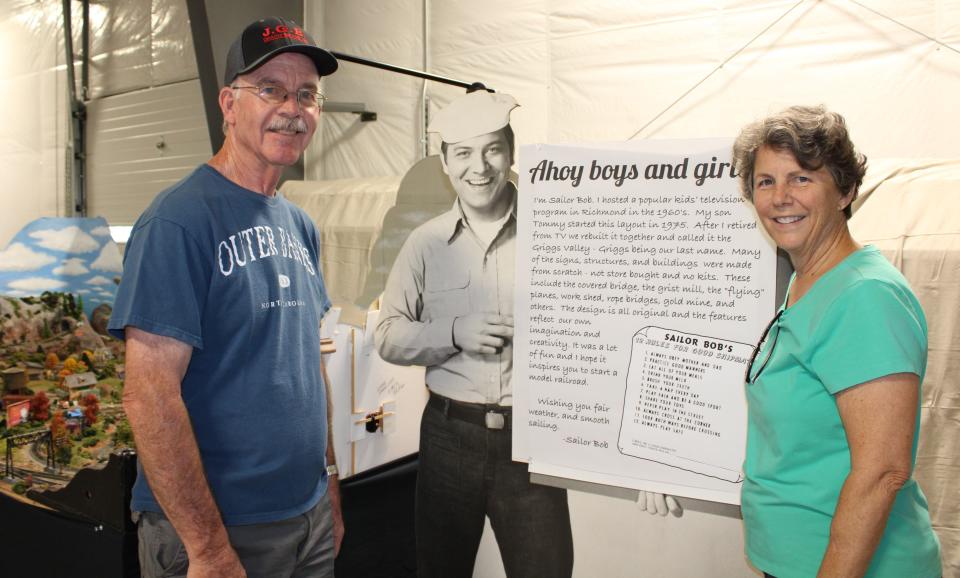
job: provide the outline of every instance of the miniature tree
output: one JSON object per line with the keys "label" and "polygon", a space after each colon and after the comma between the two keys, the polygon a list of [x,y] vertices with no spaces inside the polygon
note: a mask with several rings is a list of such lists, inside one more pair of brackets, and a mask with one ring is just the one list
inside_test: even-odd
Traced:
{"label": "miniature tree", "polygon": [[77,372],[77,367],[78,361],[75,357],[71,356],[65,360],[63,365],[63,369],[70,372],[72,374]]}
{"label": "miniature tree", "polygon": [[31,420],[41,422],[46,422],[49,418],[49,413],[50,401],[45,392],[41,391],[33,396],[30,401],[30,408]]}
{"label": "miniature tree", "polygon": [[53,369],[60,364],[60,360],[58,356],[55,352],[51,352],[47,354],[45,362],[45,368],[49,369]]}
{"label": "miniature tree", "polygon": [[56,413],[51,420],[50,427],[53,448],[58,461],[62,463],[68,463],[70,459],[72,445],[66,425],[66,421],[62,411]]}
{"label": "miniature tree", "polygon": [[71,293],[66,293],[62,302],[64,303],[65,307],[66,314],[75,319],[79,320],[80,318],[78,314],[77,315],[76,301],[74,297]]}
{"label": "miniature tree", "polygon": [[95,365],[93,361],[93,353],[88,350],[84,350],[81,354],[82,363],[86,365],[89,369],[95,370]]}
{"label": "miniature tree", "polygon": [[69,371],[68,375],[71,374],[82,373],[87,371],[88,367],[83,361],[79,361],[75,356],[71,355],[64,362],[63,370]]}
{"label": "miniature tree", "polygon": [[67,390],[65,383],[65,378],[73,373],[73,372],[63,367],[58,373],[59,381],[58,385],[62,390]]}
{"label": "miniature tree", "polygon": [[96,423],[99,412],[99,401],[96,395],[92,394],[87,394],[82,399],[80,404],[83,406],[84,426],[89,427]]}
{"label": "miniature tree", "polygon": [[51,309],[55,308],[59,302],[59,295],[55,293],[49,291],[45,291],[41,294],[40,299],[46,308]]}
{"label": "miniature tree", "polygon": [[122,419],[117,422],[114,434],[114,445],[116,448],[127,447],[134,448],[134,442],[132,430],[126,419]]}

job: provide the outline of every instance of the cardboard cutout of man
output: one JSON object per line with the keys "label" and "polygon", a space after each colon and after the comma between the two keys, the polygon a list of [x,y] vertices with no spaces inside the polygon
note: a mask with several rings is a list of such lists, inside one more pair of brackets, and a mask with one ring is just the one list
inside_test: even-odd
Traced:
{"label": "cardboard cutout of man", "polygon": [[225,142],[215,156],[180,182],[159,194],[135,225],[126,249],[124,272],[109,325],[112,334],[127,341],[124,406],[136,439],[140,466],[131,505],[137,519],[142,576],[239,577],[333,576],[333,560],[343,533],[319,338],[320,320],[330,305],[319,266],[319,232],[304,212],[276,193],[281,171],[298,160],[317,127],[321,107],[320,78],[336,71],[337,61],[294,22],[273,18],[250,24],[230,48],[219,102],[224,119]]}
{"label": "cardboard cutout of man", "polygon": [[478,91],[460,97],[440,112],[429,128],[443,139],[441,160],[458,198],[450,210],[415,229],[403,245],[388,278],[375,335],[381,358],[396,364],[425,366],[430,397],[422,418],[416,507],[417,567],[420,577],[454,578],[471,576],[486,517],[490,519],[508,577],[568,577],[572,574],[573,550],[566,490],[530,483],[527,465],[511,459],[512,355],[517,188],[508,178],[516,149],[508,115],[517,105],[512,96]]}

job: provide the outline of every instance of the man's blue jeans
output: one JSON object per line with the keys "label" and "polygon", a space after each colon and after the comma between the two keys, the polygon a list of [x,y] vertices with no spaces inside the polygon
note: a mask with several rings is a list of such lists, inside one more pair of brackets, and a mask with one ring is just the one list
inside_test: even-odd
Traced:
{"label": "man's blue jeans", "polygon": [[481,423],[473,423],[450,417],[444,409],[428,404],[422,417],[416,504],[416,527],[418,574],[421,578],[471,578],[484,526],[484,517],[488,516],[495,534],[507,576],[511,578],[568,578],[572,575],[573,557],[572,538],[566,490],[529,483],[527,464],[511,461],[511,429],[488,429]]}

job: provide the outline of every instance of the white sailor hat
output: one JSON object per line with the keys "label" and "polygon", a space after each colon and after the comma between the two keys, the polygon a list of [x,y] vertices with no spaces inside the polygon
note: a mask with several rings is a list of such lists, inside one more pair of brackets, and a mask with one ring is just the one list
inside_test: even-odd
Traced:
{"label": "white sailor hat", "polygon": [[511,111],[519,105],[511,95],[500,93],[491,93],[484,90],[478,90],[457,98],[439,112],[429,125],[428,132],[438,132],[443,142],[450,144],[457,143],[478,136],[491,133],[501,129],[509,124]]}

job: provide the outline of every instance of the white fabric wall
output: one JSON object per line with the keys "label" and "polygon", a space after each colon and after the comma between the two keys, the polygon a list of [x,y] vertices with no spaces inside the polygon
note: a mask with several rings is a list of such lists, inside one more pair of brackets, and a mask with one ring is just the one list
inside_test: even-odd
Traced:
{"label": "white fabric wall", "polygon": [[63,206],[66,116],[65,75],[56,66],[65,59],[57,36],[61,36],[59,22],[59,2],[28,2],[24,0],[0,0],[0,92],[4,97],[4,104],[0,109],[0,172],[3,176],[2,201],[3,217],[0,221],[0,251],[24,224],[43,216],[59,216]]}
{"label": "white fabric wall", "polygon": [[[0,85],[5,104],[0,109],[0,172],[5,180],[2,195],[4,215],[0,223],[0,250],[25,223],[40,217],[69,216],[65,194],[69,186],[67,158],[70,141],[62,8],[62,0],[0,0]],[[185,3],[181,0],[126,0],[122,2],[90,2],[90,98],[98,98],[197,78],[197,70]],[[81,54],[82,2],[73,0],[71,5],[75,55]],[[74,69],[79,88],[81,68],[79,58]],[[96,196],[96,189],[90,189],[87,195]]]}
{"label": "white fabric wall", "polygon": [[[869,158],[939,158],[960,156],[956,135],[960,132],[960,0],[801,0],[797,1],[683,0],[656,2],[617,0],[393,0],[330,0],[308,3],[307,24],[330,49],[469,81],[481,81],[496,90],[513,94],[522,105],[512,116],[519,143],[613,141],[643,138],[733,137],[744,123],[792,104],[823,104],[847,116],[855,142]],[[741,526],[739,520],[693,511],[678,519],[651,518],[623,500],[570,492],[576,552],[575,576],[755,576],[743,559]],[[364,103],[381,116],[377,122],[362,124],[352,115],[329,114],[306,161],[309,178],[344,178],[400,175],[420,157],[422,82],[344,62],[339,73],[327,80],[326,91],[333,100]],[[478,560],[475,576],[502,577],[498,554],[488,528]],[[430,110],[436,110],[462,91],[428,82],[424,90]]]}
{"label": "white fabric wall", "polygon": [[[960,0],[808,0],[792,1],[682,0],[663,2],[612,0],[491,0],[481,5],[465,0],[427,0],[427,31],[423,29],[424,0],[327,0],[321,6],[309,1],[308,21],[330,49],[414,68],[428,67],[429,72],[468,81],[478,80],[517,97],[522,106],[512,114],[519,142],[574,142],[734,135],[745,122],[794,103],[822,103],[846,115],[857,143],[869,157],[941,157],[958,155],[955,135],[960,127],[956,104],[960,90]],[[379,122],[361,124],[354,115],[330,114],[325,117],[322,144],[308,154],[308,170],[329,179],[402,174],[419,156],[421,81],[344,62],[339,73],[328,79],[326,89],[333,100],[364,102],[380,114]],[[426,92],[433,111],[447,103],[461,89],[428,82]]]}
{"label": "white fabric wall", "polygon": [[[121,2],[91,2],[90,11],[90,99],[197,78],[197,69],[186,5],[183,0],[125,0]],[[74,0],[73,5],[75,46],[73,51],[80,55],[81,4]],[[80,77],[79,61],[76,74]]]}
{"label": "white fabric wall", "polygon": [[[342,61],[338,73],[324,81],[324,91],[332,101],[364,102],[368,109],[378,113],[379,121],[362,123],[357,115],[345,113],[329,113],[324,116],[322,125],[305,157],[305,180],[364,177],[401,176],[415,162],[420,134],[417,123],[422,82],[416,79]],[[420,34],[422,14],[418,0],[394,0],[387,2],[340,0],[325,0],[320,10],[317,2],[308,2],[306,28],[318,37],[318,42],[338,51],[409,68],[422,69],[422,38]]]}

